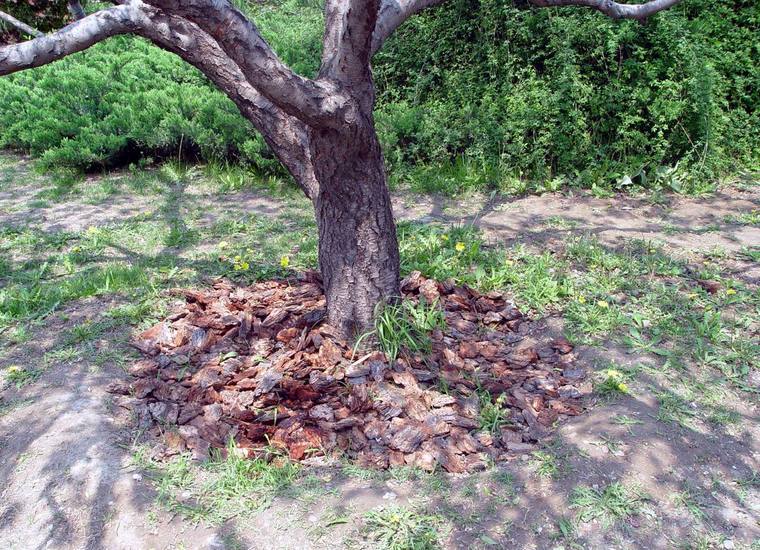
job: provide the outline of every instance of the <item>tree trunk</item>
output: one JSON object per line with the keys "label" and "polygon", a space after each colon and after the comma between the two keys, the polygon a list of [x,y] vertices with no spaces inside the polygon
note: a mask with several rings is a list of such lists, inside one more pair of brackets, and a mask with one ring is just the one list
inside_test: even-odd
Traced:
{"label": "tree trunk", "polygon": [[311,156],[319,191],[313,199],[319,232],[319,260],[327,302],[328,321],[346,338],[351,339],[371,329],[378,304],[399,299],[399,250],[382,155],[371,114],[344,130],[312,129],[310,138]]}

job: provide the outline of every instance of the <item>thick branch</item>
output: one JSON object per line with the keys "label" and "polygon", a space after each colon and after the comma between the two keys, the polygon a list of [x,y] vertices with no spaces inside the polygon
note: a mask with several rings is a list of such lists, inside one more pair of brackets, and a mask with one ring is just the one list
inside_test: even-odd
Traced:
{"label": "thick branch", "polygon": [[276,156],[290,172],[308,197],[316,196],[317,185],[309,152],[308,129],[301,121],[285,113],[251,86],[235,62],[228,57],[215,40],[196,25],[180,17],[168,15],[153,8],[146,8],[136,33],[150,40],[158,46],[179,56],[200,70],[222,91],[233,101],[241,112],[259,131]]}
{"label": "thick branch", "polygon": [[576,6],[591,7],[601,12],[614,19],[633,19],[640,20],[648,18],[658,12],[669,8],[680,2],[680,0],[651,0],[641,4],[630,4],[618,3],[611,0],[529,0],[535,5],[541,7],[572,6]]}
{"label": "thick branch", "polygon": [[379,50],[390,35],[410,17],[427,8],[435,6],[443,2],[443,0],[383,0],[380,8],[374,33],[372,39],[372,45],[371,52],[373,55]]}
{"label": "thick branch", "polygon": [[192,21],[217,41],[226,54],[236,62],[250,83],[272,102],[289,114],[315,126],[332,125],[341,118],[340,112],[352,109],[350,99],[334,84],[326,80],[315,81],[297,75],[279,59],[251,21],[242,13],[233,7],[228,0],[146,0],[151,4],[172,14]]}
{"label": "thick branch", "polygon": [[320,76],[335,79],[342,82],[362,82],[368,80],[372,37],[375,29],[380,4],[379,0],[328,0],[325,4],[325,28]]}
{"label": "thick branch", "polygon": [[28,35],[38,37],[43,35],[42,32],[26,24],[7,13],[0,11],[0,20],[4,21],[19,30]]}
{"label": "thick branch", "polygon": [[137,8],[128,4],[99,11],[67,26],[55,33],[41,36],[32,40],[0,48],[0,76],[18,71],[43,65],[88,48],[108,37],[136,31],[134,19]]}
{"label": "thick branch", "polygon": [[298,120],[288,115],[259,93],[247,80],[239,68],[221,49],[214,39],[190,22],[178,17],[167,16],[159,10],[141,3],[131,3],[97,12],[54,33],[26,42],[0,48],[0,75],[39,66],[83,50],[108,37],[131,32],[147,38],[163,48],[177,54],[198,68],[232,99],[242,113],[263,135],[268,144],[309,196],[315,192],[316,184],[310,159],[307,127]]}

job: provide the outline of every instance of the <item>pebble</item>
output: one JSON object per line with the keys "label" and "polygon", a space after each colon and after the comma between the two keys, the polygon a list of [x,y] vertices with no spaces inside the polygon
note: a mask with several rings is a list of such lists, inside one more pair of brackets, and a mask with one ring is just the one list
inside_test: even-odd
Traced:
{"label": "pebble", "polygon": [[391,491],[384,493],[382,497],[385,500],[394,500],[397,498],[397,494]]}
{"label": "pebble", "polygon": [[734,545],[733,541],[729,539],[723,542],[723,548],[727,550],[731,550],[734,549]]}
{"label": "pebble", "polygon": [[136,480],[137,481],[141,481],[143,477],[142,475],[138,473],[134,473],[133,475],[132,473],[132,479]]}

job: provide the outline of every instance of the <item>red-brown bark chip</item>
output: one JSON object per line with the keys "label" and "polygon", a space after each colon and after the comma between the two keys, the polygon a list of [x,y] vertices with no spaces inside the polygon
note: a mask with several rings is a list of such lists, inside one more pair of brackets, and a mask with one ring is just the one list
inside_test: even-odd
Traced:
{"label": "red-brown bark chip", "polygon": [[[245,289],[220,280],[206,291],[174,290],[186,302],[166,319],[138,335],[133,344],[146,356],[127,370],[134,378],[132,385],[112,384],[112,391],[133,406],[141,422],[159,426],[177,424],[180,428],[171,431],[170,452],[188,451],[203,459],[211,447],[223,447],[232,437],[248,457],[266,453],[268,445],[278,446],[294,460],[342,453],[366,466],[383,468],[408,464],[432,471],[438,466],[452,473],[482,469],[490,461],[508,459],[511,453],[529,451],[565,417],[580,414],[590,386],[581,367],[574,364],[573,344],[561,337],[539,345],[531,324],[501,292],[481,294],[470,288],[432,281],[414,272],[401,283],[406,299],[438,304],[446,318],[446,328],[431,334],[432,353],[424,357],[404,354],[391,365],[382,353],[356,352],[324,322],[325,300],[317,279],[261,282]],[[502,425],[487,426],[480,409],[489,401],[502,412]]]}

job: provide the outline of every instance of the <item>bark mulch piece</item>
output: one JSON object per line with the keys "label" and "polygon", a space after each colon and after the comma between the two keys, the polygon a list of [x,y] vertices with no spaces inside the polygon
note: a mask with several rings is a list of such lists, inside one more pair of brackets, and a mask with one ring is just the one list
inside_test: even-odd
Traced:
{"label": "bark mulch piece", "polygon": [[[549,434],[557,422],[583,411],[582,398],[592,391],[584,370],[574,365],[573,346],[562,338],[540,346],[530,335],[530,323],[501,292],[481,294],[469,288],[429,280],[414,272],[401,283],[405,299],[436,301],[445,313],[447,329],[432,333],[433,351],[430,356],[403,356],[390,365],[382,352],[356,353],[325,321],[325,301],[317,274],[309,273],[298,281],[269,281],[242,288],[220,280],[207,291],[175,290],[186,302],[168,318],[140,334],[133,343],[145,356],[131,367],[132,384],[113,384],[110,391],[123,394],[122,403],[135,412],[141,426],[159,432],[159,425],[177,425],[167,440],[171,452],[190,451],[199,459],[206,456],[210,447],[223,447],[231,437],[249,457],[265,452],[269,445],[281,447],[294,460],[341,453],[367,467],[413,465],[432,471],[437,465],[452,473],[482,469],[490,461],[503,461],[535,448],[536,442]],[[508,423],[490,432],[481,428],[481,408],[488,394],[500,406]]]}

